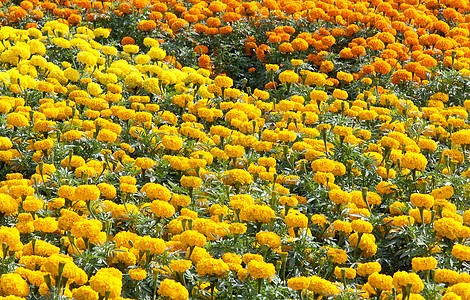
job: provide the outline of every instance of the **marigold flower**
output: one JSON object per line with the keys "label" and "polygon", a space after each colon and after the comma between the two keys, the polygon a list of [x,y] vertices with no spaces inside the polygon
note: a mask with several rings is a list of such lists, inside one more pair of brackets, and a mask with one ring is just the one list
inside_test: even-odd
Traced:
{"label": "marigold flower", "polygon": [[167,202],[159,200],[155,200],[150,204],[150,208],[153,214],[154,214],[159,218],[169,218],[175,213],[175,209],[173,205],[172,205]]}
{"label": "marigold flower", "polygon": [[334,189],[329,192],[329,199],[338,205],[341,204],[347,204],[351,201],[351,197],[349,193],[341,190],[342,189]]}
{"label": "marigold flower", "polygon": [[196,231],[192,230],[185,230],[180,236],[180,241],[185,244],[189,246],[193,246],[202,247],[206,244],[206,237],[202,234]]}
{"label": "marigold flower", "polygon": [[351,223],[351,227],[355,232],[362,233],[371,233],[373,229],[373,225],[370,223],[369,222],[358,219],[359,220],[353,220]]}
{"label": "marigold flower", "polygon": [[380,272],[382,268],[381,269],[381,265],[377,262],[370,262],[366,263],[359,263],[357,267],[357,274],[360,276],[368,276],[373,273]]}
{"label": "marigold flower", "polygon": [[189,297],[189,293],[187,289],[180,283],[170,279],[165,279],[159,284],[158,294],[163,297],[168,297],[169,299],[176,300],[187,300]]}
{"label": "marigold flower", "polygon": [[297,83],[299,79],[299,76],[294,71],[290,70],[288,70],[281,72],[279,75],[279,81],[282,83]]}
{"label": "marigold flower", "polygon": [[310,286],[309,284],[308,290],[313,291],[311,292],[324,296],[322,297],[327,297],[338,294],[339,290],[337,286],[331,282],[325,279],[318,276],[311,276],[313,277],[309,277],[310,281]]}
{"label": "marigold flower", "polygon": [[188,260],[180,259],[176,259],[178,260],[172,260],[170,263],[170,267],[173,272],[178,272],[182,273],[190,269],[192,265],[192,261]]}
{"label": "marigold flower", "polygon": [[434,269],[437,267],[437,260],[433,257],[416,257],[412,259],[412,269],[417,272],[420,271],[426,271]]}
{"label": "marigold flower", "polygon": [[150,254],[161,255],[165,251],[166,247],[165,243],[162,239],[156,238],[152,238],[148,236],[137,236],[135,239],[134,246],[137,250],[145,252],[146,250],[150,250]]}
{"label": "marigold flower", "polygon": [[101,193],[97,186],[93,185],[79,185],[75,190],[74,197],[76,200],[87,201],[94,201],[99,199]]}
{"label": "marigold flower", "polygon": [[122,288],[122,272],[114,268],[103,268],[98,270],[96,274],[90,278],[89,282],[90,286],[93,290],[97,292],[103,297],[106,295],[107,291],[110,292],[110,297],[114,298],[120,296]]}
{"label": "marigold flower", "polygon": [[208,275],[211,276],[224,277],[227,273],[229,271],[229,267],[228,266],[222,259],[206,258],[201,260],[197,263],[196,270],[199,276],[204,276]]}
{"label": "marigold flower", "polygon": [[281,243],[281,241],[280,237],[276,233],[272,232],[261,231],[256,234],[256,238],[259,244],[263,246],[264,245],[274,249],[279,247]]}
{"label": "marigold flower", "polygon": [[430,209],[434,204],[434,197],[430,195],[425,194],[413,193],[410,197],[410,201],[413,206],[420,208]]}
{"label": "marigold flower", "polygon": [[306,277],[302,276],[300,277],[294,277],[287,280],[287,283],[288,287],[294,290],[303,290],[309,287],[310,283],[310,279]]}
{"label": "marigold flower", "polygon": [[98,236],[98,235],[102,229],[102,223],[98,220],[94,219],[88,220],[90,219],[81,219],[81,220],[73,224],[72,228],[71,229],[71,233],[77,238],[84,237],[88,238],[92,238]]}
{"label": "marigold flower", "polygon": [[176,151],[180,150],[182,148],[183,144],[183,140],[178,136],[169,135],[165,135],[162,139],[162,143],[165,148],[169,150]]}
{"label": "marigold flower", "polygon": [[420,277],[415,273],[408,273],[403,271],[399,271],[394,273],[393,278],[393,283],[394,287],[398,290],[400,290],[404,287],[405,287],[409,284],[411,284],[411,293],[415,294],[419,293],[424,289],[424,285]]}
{"label": "marigold flower", "polygon": [[144,270],[140,268],[135,268],[137,269],[130,269],[129,271],[129,275],[133,280],[140,281],[145,279],[147,275],[147,272]]}
{"label": "marigold flower", "polygon": [[168,202],[172,197],[171,191],[167,188],[159,184],[155,183],[147,183],[142,187],[141,192],[145,193],[146,196],[151,199],[157,199]]}
{"label": "marigold flower", "polygon": [[18,274],[12,273],[8,273],[2,275],[0,279],[0,290],[2,293],[2,295],[9,296],[26,297],[29,295],[30,291],[28,283]]}
{"label": "marigold flower", "polygon": [[275,275],[275,267],[273,264],[262,262],[264,261],[251,260],[248,264],[247,266],[248,272],[253,278],[258,279],[264,279],[272,277]]}
{"label": "marigold flower", "polygon": [[408,152],[403,156],[402,161],[402,167],[407,168],[411,170],[423,170],[425,169],[428,162],[425,156],[420,153]]}
{"label": "marigold flower", "polygon": [[393,278],[390,276],[384,274],[380,274],[376,272],[369,275],[368,279],[368,283],[374,288],[385,291],[391,290],[393,287]]}
{"label": "marigold flower", "polygon": [[452,255],[458,259],[462,261],[470,261],[470,247],[463,245],[459,244],[455,244],[452,249]]}
{"label": "marigold flower", "polygon": [[356,270],[352,268],[341,268],[336,266],[334,270],[334,272],[335,276],[339,279],[342,279],[342,270],[345,270],[345,278],[350,279],[354,279],[356,276]]}
{"label": "marigold flower", "polygon": [[95,291],[89,286],[81,286],[81,287],[73,289],[72,294],[73,298],[77,300],[98,300],[99,298],[99,293]]}
{"label": "marigold flower", "polygon": [[342,264],[346,262],[347,260],[347,255],[345,251],[341,249],[329,248],[328,247],[327,257],[331,257],[333,258],[333,262],[337,264]]}

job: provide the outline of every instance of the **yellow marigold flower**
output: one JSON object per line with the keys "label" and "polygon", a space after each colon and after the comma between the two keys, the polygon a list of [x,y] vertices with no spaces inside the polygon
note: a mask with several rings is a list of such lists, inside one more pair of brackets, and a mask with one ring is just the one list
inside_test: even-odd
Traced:
{"label": "yellow marigold flower", "polygon": [[140,268],[135,268],[137,269],[130,269],[129,271],[129,275],[133,280],[140,281],[145,279],[147,275],[147,272],[144,270]]}
{"label": "yellow marigold flower", "polygon": [[351,223],[351,227],[355,232],[362,233],[371,233],[373,229],[373,225],[370,223],[369,222],[359,219],[357,220],[353,220]]}
{"label": "yellow marigold flower", "polygon": [[234,146],[230,145],[226,145],[224,151],[227,156],[233,158],[241,158],[245,153],[244,147],[239,145]]}
{"label": "yellow marigold flower", "polygon": [[453,285],[458,282],[459,273],[457,271],[445,269],[436,269],[435,276],[435,281],[439,283],[447,283],[451,285]]}
{"label": "yellow marigold flower", "polygon": [[98,270],[96,274],[90,278],[89,283],[92,289],[100,294],[100,296],[104,297],[108,291],[110,292],[109,297],[112,298],[119,297],[121,293],[122,287],[122,272],[114,268],[103,268]]}
{"label": "yellow marigold flower", "polygon": [[224,277],[229,270],[229,268],[227,264],[220,259],[208,258],[200,260],[197,264],[196,269],[196,270],[199,276],[207,276],[205,275],[211,276]]}
{"label": "yellow marigold flower", "polygon": [[377,186],[377,192],[383,195],[387,195],[393,193],[395,193],[398,189],[399,188],[395,185],[385,181],[381,181]]}
{"label": "yellow marigold flower", "polygon": [[321,227],[322,227],[326,224],[327,220],[326,216],[325,216],[321,214],[316,214],[311,216],[311,221],[313,225],[317,225]]}
{"label": "yellow marigold flower", "polygon": [[279,70],[279,66],[275,64],[266,64],[265,66],[267,71],[272,71],[274,72]]}
{"label": "yellow marigold flower", "polygon": [[100,232],[102,229],[102,224],[99,220],[93,219],[82,219],[78,222],[73,224],[71,231],[72,234],[77,238],[83,237],[88,238],[92,238],[98,236]]}
{"label": "yellow marigold flower", "polygon": [[373,288],[384,291],[388,291],[392,289],[393,287],[393,279],[390,275],[380,274],[377,272],[371,274],[368,278],[368,282]]}
{"label": "yellow marigold flower", "polygon": [[338,294],[339,290],[337,286],[331,282],[318,276],[311,276],[313,277],[309,277],[310,281],[310,286],[309,284],[308,290],[309,290],[316,294],[322,295],[323,297],[327,297]]}
{"label": "yellow marigold flower", "polygon": [[287,283],[288,287],[294,290],[300,290],[300,291],[304,290],[309,287],[310,283],[310,279],[306,277],[302,276],[300,277],[294,277],[287,280]]}
{"label": "yellow marigold flower", "polygon": [[264,261],[251,260],[248,264],[247,266],[248,272],[250,276],[256,279],[264,279],[269,278],[274,276],[276,272],[275,270],[275,266],[273,264],[262,262]]}
{"label": "yellow marigold flower", "polygon": [[232,85],[233,87],[233,81],[230,77],[224,76],[220,76],[219,74],[214,80],[214,84],[219,87],[222,88],[230,88]]}
{"label": "yellow marigold flower", "polygon": [[333,229],[336,231],[340,232],[345,235],[349,235],[352,231],[351,223],[350,223],[346,221],[337,220],[333,222]]}
{"label": "yellow marigold flower", "polygon": [[429,209],[434,205],[434,197],[431,195],[426,194],[413,193],[410,197],[410,201],[412,205],[418,208],[422,208]]}
{"label": "yellow marigold flower", "polygon": [[424,288],[424,285],[421,279],[418,274],[414,273],[408,273],[403,271],[399,271],[394,273],[393,278],[393,283],[394,287],[398,290],[401,290],[404,286],[405,288],[408,284],[412,284],[411,292],[416,294],[421,292]]}
{"label": "yellow marigold flower", "polygon": [[259,261],[260,262],[264,261],[263,256],[262,256],[258,254],[247,253],[243,255],[242,260],[246,265],[253,260]]}
{"label": "yellow marigold flower", "polygon": [[347,260],[347,255],[345,251],[341,249],[329,248],[328,249],[327,256],[328,258],[331,257],[333,258],[333,262],[337,264],[342,264],[346,262]]}
{"label": "yellow marigold flower", "polygon": [[315,182],[323,186],[327,184],[330,185],[334,184],[335,178],[335,177],[332,173],[326,172],[319,172],[321,171],[314,173],[313,179]]}
{"label": "yellow marigold flower", "polygon": [[240,217],[243,220],[262,223],[268,224],[267,223],[271,222],[271,219],[275,218],[275,214],[273,210],[268,206],[264,205],[251,205],[242,210]]}
{"label": "yellow marigold flower", "polygon": [[470,261],[470,247],[463,245],[459,244],[455,244],[452,249],[452,255],[458,259],[462,261]]}
{"label": "yellow marigold flower", "polygon": [[244,234],[247,230],[247,226],[245,224],[241,223],[232,223],[229,225],[229,229],[230,233],[235,234],[239,234],[237,235]]}
{"label": "yellow marigold flower", "polygon": [[328,73],[332,71],[334,69],[334,65],[333,62],[329,61],[323,61],[320,66],[320,71],[324,73]]}
{"label": "yellow marigold flower", "polygon": [[222,181],[224,184],[234,186],[238,184],[241,185],[246,185],[250,184],[253,180],[253,179],[252,175],[248,172],[244,170],[240,169],[231,169],[233,170],[224,171],[223,178],[222,176]]}
{"label": "yellow marigold flower", "polygon": [[165,279],[159,284],[158,294],[163,297],[167,297],[172,300],[187,300],[189,296],[189,293],[187,289],[180,283],[170,279]]}
{"label": "yellow marigold flower", "polygon": [[310,99],[314,101],[324,102],[328,100],[328,94],[324,91],[316,90],[314,90],[310,92]]}
{"label": "yellow marigold flower", "polygon": [[174,151],[177,151],[181,149],[183,145],[183,140],[178,136],[169,135],[165,135],[162,139],[162,143],[165,148],[166,149]]}
{"label": "yellow marigold flower", "polygon": [[464,129],[453,133],[451,137],[452,142],[458,145],[463,145],[470,144],[470,130],[466,129]]}
{"label": "yellow marigold flower", "polygon": [[425,156],[420,153],[408,152],[403,156],[402,161],[402,167],[407,168],[411,170],[423,170],[425,169],[428,162]]}
{"label": "yellow marigold flower", "polygon": [[293,197],[283,196],[282,195],[279,199],[280,204],[285,206],[286,205],[290,207],[295,207],[298,203],[298,202],[297,198]]}
{"label": "yellow marigold flower", "polygon": [[89,286],[81,286],[81,287],[73,289],[72,292],[73,299],[80,300],[98,300],[99,298],[99,293],[95,291]]}
{"label": "yellow marigold flower", "polygon": [[261,231],[256,234],[256,238],[259,244],[263,246],[265,245],[269,247],[274,249],[279,247],[281,245],[281,241],[280,237],[276,233],[272,232]]}
{"label": "yellow marigold flower", "polygon": [[75,200],[84,201],[94,201],[100,198],[100,191],[97,186],[93,185],[79,185],[75,190],[75,195],[74,193]]}
{"label": "yellow marigold flower", "polygon": [[98,141],[105,142],[109,142],[111,143],[116,141],[117,139],[117,134],[114,132],[110,130],[106,129],[101,129],[98,134],[97,139]]}
{"label": "yellow marigold flower", "polygon": [[353,81],[354,79],[352,74],[341,71],[339,71],[336,76],[338,80],[345,81],[347,83],[349,83]]}
{"label": "yellow marigold flower", "polygon": [[134,243],[134,248],[138,249],[137,250],[145,252],[146,250],[150,250],[150,254],[160,255],[165,251],[166,247],[165,243],[162,239],[156,238],[152,238],[148,236],[137,236]]}
{"label": "yellow marigold flower", "polygon": [[168,202],[172,197],[171,191],[167,188],[159,184],[155,183],[147,183],[142,187],[141,192],[145,193],[146,196],[151,199],[157,199]]}
{"label": "yellow marigold flower", "polygon": [[457,221],[452,218],[446,217],[445,217],[435,221],[433,225],[436,232],[438,236],[443,237],[445,237],[451,240],[457,240],[457,233],[458,229],[463,225],[461,223]]}
{"label": "yellow marigold flower", "polygon": [[353,234],[349,236],[349,241],[350,245],[354,247],[358,247],[362,250],[361,255],[365,257],[369,257],[374,256],[377,250],[377,246],[375,243],[375,236],[371,234],[366,233],[362,234],[362,239],[361,237],[360,243],[359,241],[359,237],[358,233],[353,233]]}
{"label": "yellow marigold flower", "polygon": [[286,217],[285,218],[285,223],[288,227],[295,228],[307,228],[308,222],[308,217],[296,210],[292,209],[290,209]]}
{"label": "yellow marigold flower", "polygon": [[88,51],[82,51],[77,54],[77,60],[82,63],[87,65],[88,66],[95,66],[98,60],[96,56],[92,53]]}
{"label": "yellow marigold flower", "polygon": [[433,190],[431,193],[432,195],[435,199],[448,199],[454,195],[454,189],[451,185],[448,185],[443,187]]}
{"label": "yellow marigold flower", "polygon": [[170,267],[173,272],[178,272],[182,273],[190,269],[192,265],[192,262],[189,260],[179,259],[177,260],[172,260],[170,263]]}
{"label": "yellow marigold flower", "polygon": [[58,223],[55,218],[51,217],[48,217],[44,218],[40,218],[36,219],[33,223],[35,230],[47,233],[51,233],[55,232],[58,228]]}
{"label": "yellow marigold flower", "polygon": [[306,73],[305,84],[308,85],[315,85],[321,87],[325,85],[326,83],[326,81],[325,74],[315,72],[311,72],[309,71],[302,74],[305,75]]}
{"label": "yellow marigold flower", "polygon": [[338,205],[341,204],[347,204],[351,201],[351,197],[349,193],[341,190],[342,189],[334,189],[329,191],[329,199]]}
{"label": "yellow marigold flower", "polygon": [[83,217],[80,216],[75,212],[71,210],[67,209],[62,209],[61,211],[61,215],[58,219],[58,228],[61,230],[71,230],[73,225],[81,220]]}
{"label": "yellow marigold flower", "polygon": [[290,70],[288,70],[281,72],[279,75],[279,81],[282,83],[297,83],[299,80],[299,76],[294,71]]}
{"label": "yellow marigold flower", "polygon": [[193,246],[202,247],[206,244],[206,237],[202,234],[194,230],[185,230],[180,236],[180,241],[185,244],[189,246]]}
{"label": "yellow marigold flower", "polygon": [[27,196],[23,202],[23,208],[25,211],[32,212],[36,212],[43,208],[44,204],[43,201],[33,196]]}
{"label": "yellow marigold flower", "polygon": [[335,267],[334,272],[335,276],[339,279],[342,279],[342,270],[345,270],[345,277],[348,279],[354,279],[356,276],[356,270],[352,268],[345,268]]}
{"label": "yellow marigold flower", "polygon": [[412,269],[417,272],[420,271],[434,270],[437,266],[437,260],[433,257],[416,257],[412,259]]}
{"label": "yellow marigold flower", "polygon": [[202,179],[198,177],[194,176],[187,176],[183,175],[180,180],[180,182],[181,186],[185,187],[198,188],[202,185]]}
{"label": "yellow marigold flower", "polygon": [[150,204],[150,208],[153,214],[154,214],[159,218],[170,218],[175,213],[175,209],[173,205],[172,205],[167,202],[159,200],[155,200]]}
{"label": "yellow marigold flower", "polygon": [[12,113],[8,114],[6,119],[7,123],[8,124],[17,127],[26,127],[30,125],[28,120],[23,114],[14,112],[16,113]]}
{"label": "yellow marigold flower", "polygon": [[335,161],[329,159],[323,158],[319,158],[321,159],[316,159],[316,160],[312,162],[311,166],[313,171],[316,172],[326,172],[331,173],[335,168]]}
{"label": "yellow marigold flower", "polygon": [[29,295],[30,291],[28,283],[18,274],[12,273],[8,273],[2,275],[0,279],[0,290],[2,293],[2,295],[9,296],[13,296],[22,297],[26,298]]}
{"label": "yellow marigold flower", "polygon": [[[451,299],[457,299],[456,300],[469,298],[468,297],[468,291],[470,287],[470,283],[466,282],[462,282],[454,284],[447,289],[446,293],[442,299],[448,300],[446,298]],[[452,294],[457,295],[454,297],[447,297],[445,296],[450,294]]]}
{"label": "yellow marigold flower", "polygon": [[9,193],[12,197],[17,198],[24,196],[29,196],[33,195],[34,191],[34,188],[30,186],[18,185],[16,186],[14,186],[10,187],[9,192]]}
{"label": "yellow marigold flower", "polygon": [[10,149],[14,146],[13,145],[11,141],[8,137],[0,137],[0,149],[1,151],[5,151]]}
{"label": "yellow marigold flower", "polygon": [[113,185],[106,183],[101,183],[97,185],[97,186],[100,191],[101,195],[106,199],[113,199],[115,198],[117,194],[116,189]]}
{"label": "yellow marigold flower", "polygon": [[368,276],[373,273],[378,272],[379,272],[382,270],[381,265],[377,262],[370,262],[366,263],[359,263],[357,267],[357,274],[360,276]]}

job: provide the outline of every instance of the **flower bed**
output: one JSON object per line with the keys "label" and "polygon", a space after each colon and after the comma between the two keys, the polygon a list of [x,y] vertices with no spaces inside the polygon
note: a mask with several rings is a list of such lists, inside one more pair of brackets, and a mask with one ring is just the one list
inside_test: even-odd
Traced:
{"label": "flower bed", "polygon": [[470,299],[470,219],[468,178],[470,174],[470,132],[468,128],[470,57],[470,4],[465,1],[302,1],[123,1],[104,2],[83,0],[47,2],[6,0],[0,8],[0,62],[0,244],[0,299],[368,299]]}

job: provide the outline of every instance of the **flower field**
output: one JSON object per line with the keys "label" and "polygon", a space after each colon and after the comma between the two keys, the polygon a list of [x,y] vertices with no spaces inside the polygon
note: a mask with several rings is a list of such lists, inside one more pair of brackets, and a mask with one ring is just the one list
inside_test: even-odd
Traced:
{"label": "flower field", "polygon": [[162,0],[106,1],[74,0],[38,1],[1,1],[0,12],[0,299],[71,299],[82,300],[123,299],[403,299],[470,299],[470,47],[470,2],[466,0],[381,0],[243,1]]}

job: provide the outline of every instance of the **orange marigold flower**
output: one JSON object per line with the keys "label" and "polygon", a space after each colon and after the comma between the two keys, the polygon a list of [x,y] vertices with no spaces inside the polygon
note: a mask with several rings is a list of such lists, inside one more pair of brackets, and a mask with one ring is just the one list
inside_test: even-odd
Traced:
{"label": "orange marigold flower", "polygon": [[135,45],[135,40],[131,37],[124,37],[121,41],[121,43],[123,46],[128,45]]}
{"label": "orange marigold flower", "polygon": [[143,31],[150,31],[156,28],[156,24],[155,21],[151,20],[143,20],[139,22],[138,25],[137,29]]}

